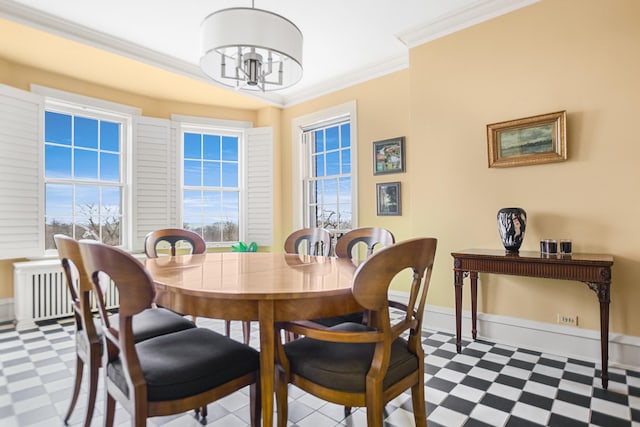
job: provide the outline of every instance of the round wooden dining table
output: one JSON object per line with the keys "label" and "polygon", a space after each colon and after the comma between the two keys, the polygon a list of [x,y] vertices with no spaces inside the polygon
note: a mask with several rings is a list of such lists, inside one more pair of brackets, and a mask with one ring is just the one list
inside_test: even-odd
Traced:
{"label": "round wooden dining table", "polygon": [[348,259],[277,253],[224,252],[146,259],[146,266],[154,280],[157,294],[156,302],[175,311],[205,317],[232,320],[258,321],[260,338],[261,395],[263,426],[273,426],[273,412],[275,344],[274,322],[313,319],[351,313],[362,309],[351,294],[351,285],[356,266]]}

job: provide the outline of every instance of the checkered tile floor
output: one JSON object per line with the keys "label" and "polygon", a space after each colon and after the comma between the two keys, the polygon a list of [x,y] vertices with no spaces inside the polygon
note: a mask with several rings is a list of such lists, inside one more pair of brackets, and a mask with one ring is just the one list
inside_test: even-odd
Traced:
{"label": "checkered tile floor", "polygon": [[[424,343],[426,355],[426,393],[429,427],[484,426],[640,426],[640,372],[610,368],[609,391],[600,388],[599,369],[593,363],[485,342],[465,342],[462,354],[456,354],[453,335],[424,330]],[[19,332],[10,324],[0,324],[0,427],[61,425],[71,395],[75,362],[74,327],[72,319],[64,319]],[[289,425],[303,427],[348,426],[367,426],[364,409],[354,409],[353,414],[345,418],[341,406],[324,402],[292,386],[290,393]],[[249,425],[248,390],[243,390],[209,405],[208,426],[234,427]],[[411,399],[407,392],[386,405],[385,427],[413,426]],[[192,413],[175,416],[151,418],[147,424],[154,426],[197,426],[201,425]],[[86,394],[82,394],[69,425],[82,426]],[[224,322],[198,318],[198,325],[222,331]],[[117,406],[115,426],[130,425],[126,411]],[[100,388],[93,424],[102,425],[102,392]],[[241,338],[240,322],[233,322],[233,337]],[[257,346],[258,330],[252,332],[252,344]]]}

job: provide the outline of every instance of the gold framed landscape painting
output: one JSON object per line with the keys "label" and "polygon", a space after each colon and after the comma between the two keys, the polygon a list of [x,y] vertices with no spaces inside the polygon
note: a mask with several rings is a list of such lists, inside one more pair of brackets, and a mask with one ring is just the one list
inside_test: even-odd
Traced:
{"label": "gold framed landscape painting", "polygon": [[566,142],[566,111],[545,114],[487,125],[488,161],[490,167],[507,167],[564,161],[567,157]]}

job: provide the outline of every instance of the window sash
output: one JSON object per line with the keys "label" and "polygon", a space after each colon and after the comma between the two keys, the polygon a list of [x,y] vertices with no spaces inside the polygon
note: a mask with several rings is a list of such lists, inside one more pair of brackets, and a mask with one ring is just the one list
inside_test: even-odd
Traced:
{"label": "window sash", "polygon": [[[182,192],[181,209],[181,227],[195,231],[202,235],[208,246],[230,246],[243,239],[245,231],[244,217],[245,218],[243,199],[245,191],[243,184],[244,166],[243,155],[245,144],[244,133],[242,129],[225,129],[214,126],[198,125],[186,125],[181,126],[180,135],[181,146],[180,165],[180,172]],[[237,194],[236,215],[225,216],[224,207],[224,200],[216,213],[205,211],[207,204],[205,197],[205,193]],[[202,162],[200,172],[200,185],[185,184],[185,161]],[[220,155],[218,159],[210,160],[205,159],[204,136],[212,136],[220,139]],[[185,155],[185,134],[195,134],[201,137],[200,157]],[[207,162],[221,165],[219,185],[206,185],[204,167]],[[196,214],[191,211],[187,211],[184,196],[188,191],[201,193],[200,213]],[[237,165],[237,186],[224,186],[223,164]],[[231,137],[237,140],[236,160],[224,159],[224,137]],[[237,228],[228,230],[229,224],[235,224]],[[233,238],[227,239],[226,230]],[[189,219],[193,224],[187,223]]]}
{"label": "window sash", "polygon": [[[345,151],[349,151],[350,159],[349,165],[353,162],[353,157],[351,143],[345,148],[342,144],[342,138],[341,125],[351,125],[350,117],[339,117],[305,127],[302,136],[302,142],[305,148],[305,171],[303,179],[304,221],[304,227],[321,227],[329,229],[332,233],[341,234],[353,228],[352,196],[353,190],[349,189],[348,195],[342,195],[340,183],[348,179],[352,187],[352,172],[344,173],[343,168],[343,156]],[[339,138],[337,147],[327,149],[325,140],[321,150],[317,150],[317,134],[337,126]],[[327,154],[338,153],[338,173],[329,174],[327,168]],[[322,156],[322,172],[314,170],[320,156]],[[326,194],[335,192],[335,198],[325,199]],[[332,185],[334,181],[336,185],[335,190],[327,189],[325,185]],[[344,211],[351,220],[346,220],[343,216]],[[335,215],[334,224],[330,224],[330,220]],[[348,202],[342,202],[346,196]]]}
{"label": "window sash", "polygon": [[[44,184],[46,189],[51,185],[69,186],[72,194],[71,203],[65,216],[48,212],[45,190],[45,208],[43,219],[45,234],[45,251],[55,251],[55,242],[53,242],[53,233],[64,232],[77,239],[84,238],[92,238],[121,247],[127,247],[129,240],[126,224],[127,200],[125,196],[127,160],[127,139],[130,117],[116,112],[107,112],[84,105],[49,99],[44,104],[44,120],[46,132],[46,111],[70,117],[71,140],[68,145],[47,141],[43,134],[42,147],[45,166],[47,161],[47,147],[63,147],[70,150],[69,177],[51,177],[44,173]],[[75,128],[77,119],[86,119],[98,121],[96,147],[86,147],[80,144],[81,139]],[[77,197],[79,188],[92,186],[99,189],[97,210],[89,209],[89,215],[79,215]],[[82,153],[95,153],[96,159],[95,178],[76,176],[76,157]],[[114,123],[118,125],[118,151],[103,149],[101,138],[102,122]],[[114,215],[108,215],[103,204],[103,188],[119,188],[119,196],[116,219],[112,221],[107,220]],[[101,179],[101,166],[103,159],[102,154],[118,154],[117,180]],[[57,219],[66,218],[70,223],[61,223],[58,230],[53,225]],[[106,235],[113,231],[109,224],[117,230],[116,241]]]}

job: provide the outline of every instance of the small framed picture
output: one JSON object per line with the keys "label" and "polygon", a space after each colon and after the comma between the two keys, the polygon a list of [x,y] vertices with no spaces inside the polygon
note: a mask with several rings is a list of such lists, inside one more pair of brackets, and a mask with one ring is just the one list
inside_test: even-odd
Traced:
{"label": "small framed picture", "polygon": [[403,172],[405,171],[404,137],[397,137],[395,138],[373,142],[374,175]]}
{"label": "small framed picture", "polygon": [[520,166],[563,161],[567,159],[566,138],[566,111],[551,113],[487,125],[488,158],[489,168]]}
{"label": "small framed picture", "polygon": [[376,183],[377,216],[397,216],[401,215],[401,189],[400,182],[389,182],[387,183]]}

